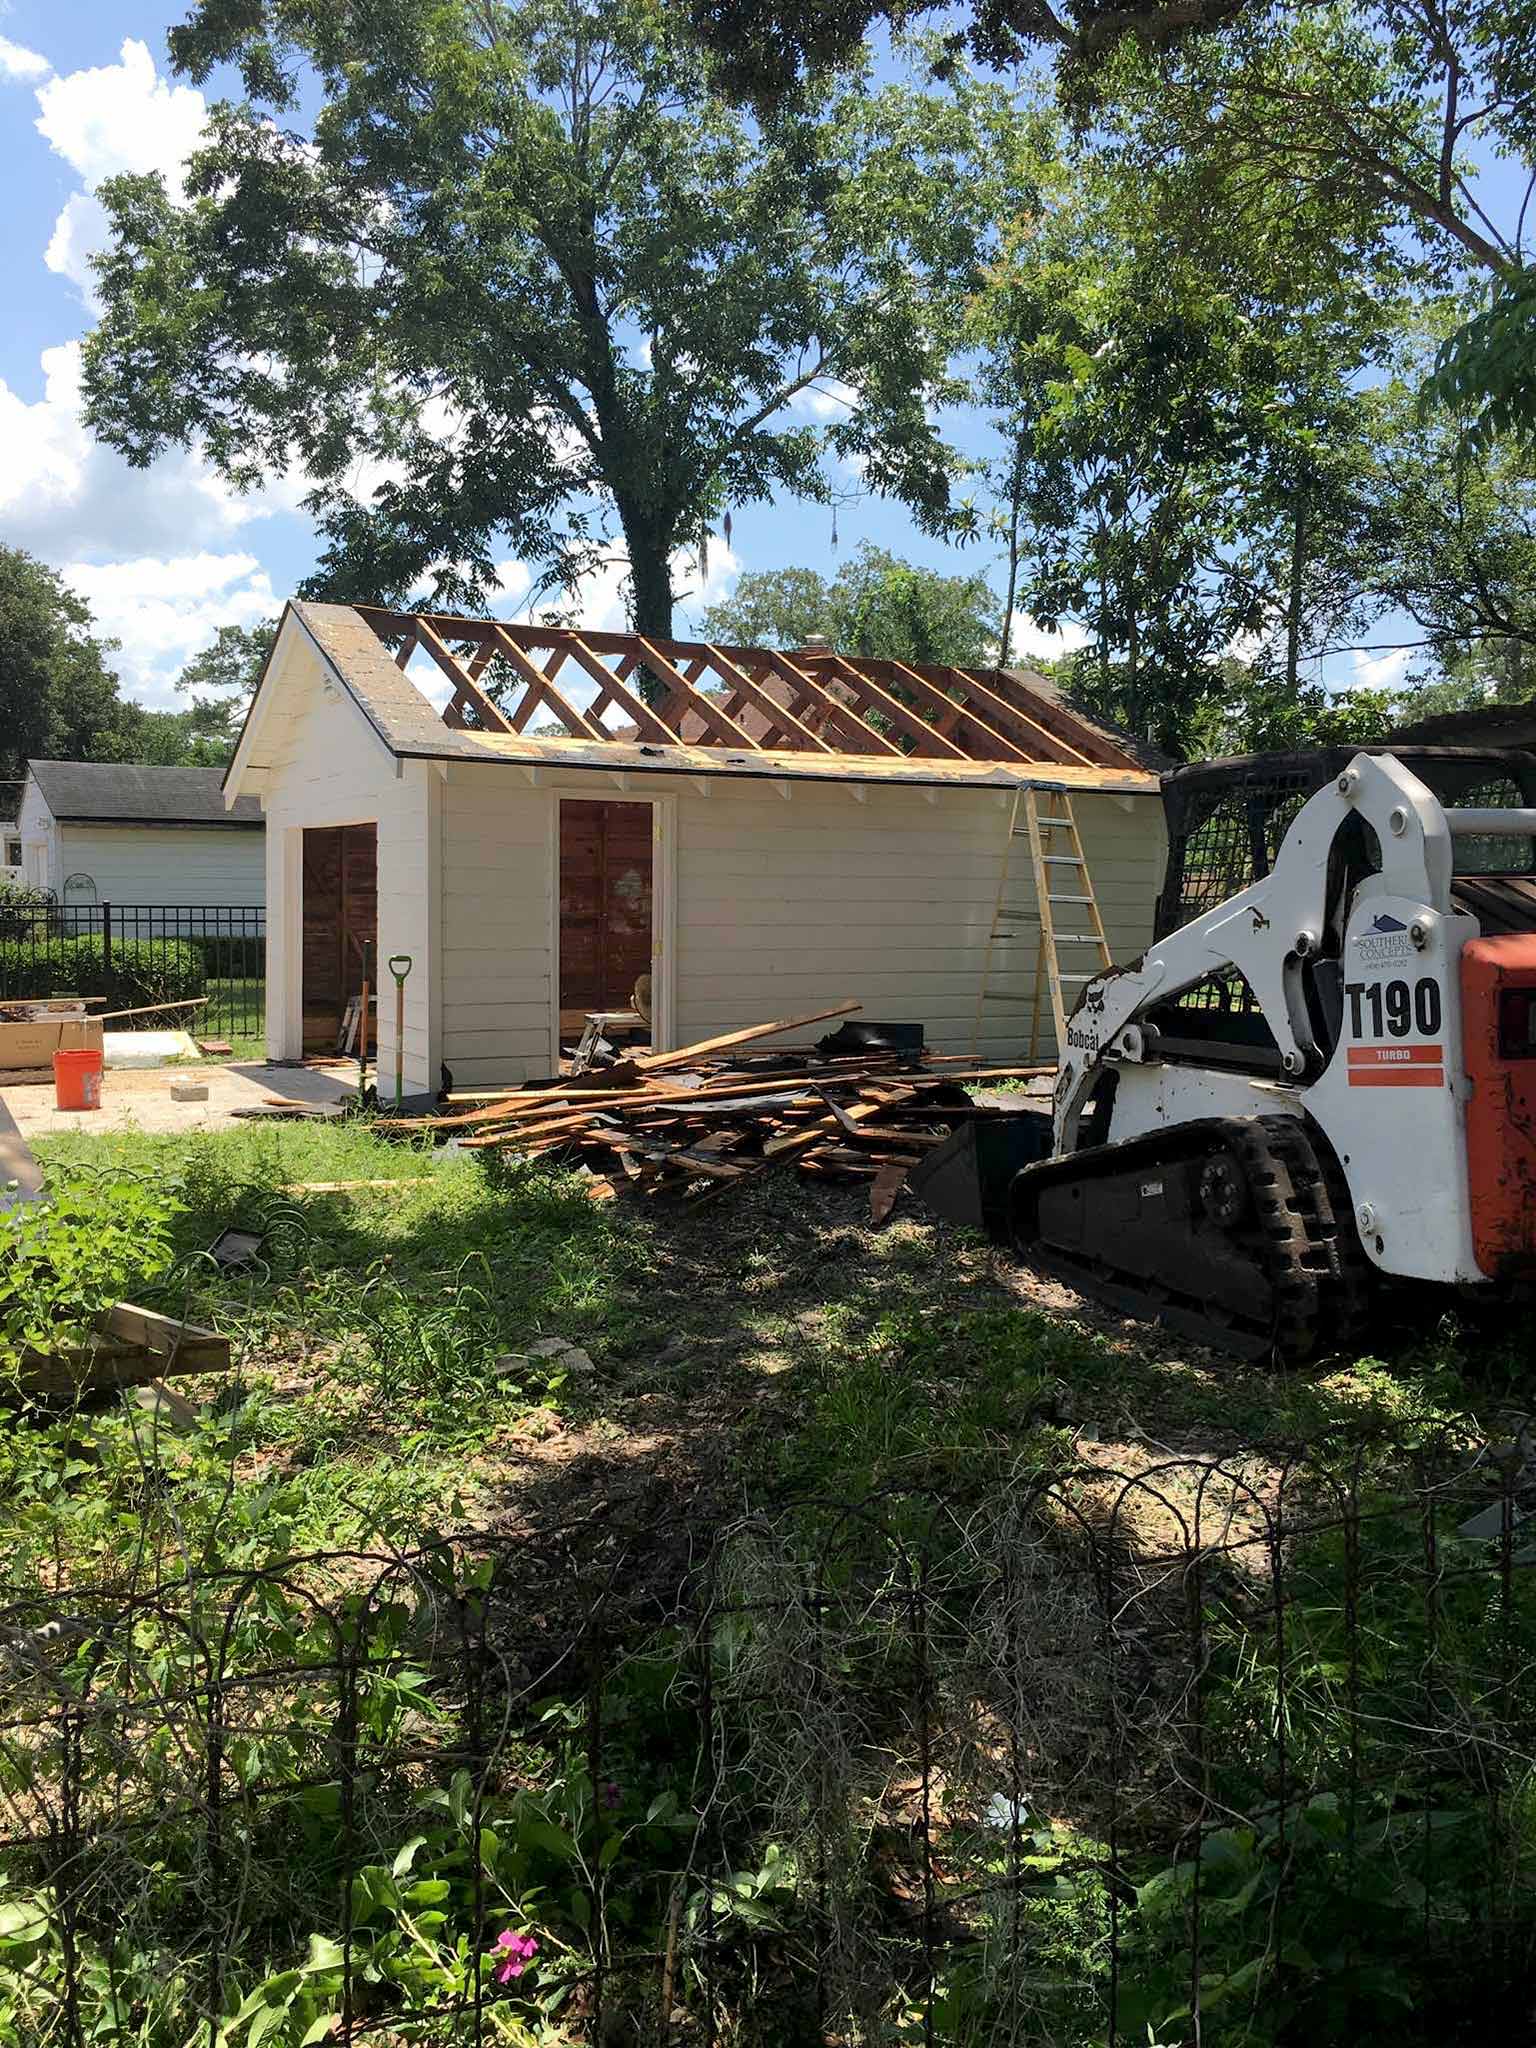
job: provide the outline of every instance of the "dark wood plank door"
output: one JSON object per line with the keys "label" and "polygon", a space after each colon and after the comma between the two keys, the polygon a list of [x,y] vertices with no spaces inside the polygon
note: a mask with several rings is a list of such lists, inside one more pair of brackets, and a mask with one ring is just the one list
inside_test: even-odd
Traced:
{"label": "dark wood plank door", "polygon": [[334,1050],[346,1004],[360,992],[364,943],[377,941],[377,826],[370,823],[303,830],[303,1043],[305,1052]]}
{"label": "dark wood plank door", "polygon": [[640,803],[564,800],[560,803],[559,944],[561,1035],[579,1030],[586,1012],[626,1009],[637,979],[652,970],[653,866],[651,805]]}

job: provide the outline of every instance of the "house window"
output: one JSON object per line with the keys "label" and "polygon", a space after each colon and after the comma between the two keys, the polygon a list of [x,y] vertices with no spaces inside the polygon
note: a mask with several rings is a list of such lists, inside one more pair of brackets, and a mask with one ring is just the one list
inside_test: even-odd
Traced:
{"label": "house window", "polygon": [[22,865],[22,843],[20,837],[6,837],[4,844],[4,866],[18,868]]}

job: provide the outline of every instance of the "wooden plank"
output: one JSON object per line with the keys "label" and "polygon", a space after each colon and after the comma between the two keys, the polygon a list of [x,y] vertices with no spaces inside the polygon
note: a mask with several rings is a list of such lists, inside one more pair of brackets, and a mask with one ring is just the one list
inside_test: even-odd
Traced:
{"label": "wooden plank", "polygon": [[455,686],[455,702],[460,697],[466,698],[472,706],[485,729],[495,732],[509,733],[514,729],[506,716],[485,693],[425,619],[419,619],[417,625],[419,642]]}
{"label": "wooden plank", "polygon": [[213,1331],[122,1302],[102,1317],[99,1336],[88,1344],[52,1353],[27,1350],[21,1354],[16,1383],[17,1390],[33,1394],[71,1396],[81,1393],[143,1384],[161,1378],[230,1369],[230,1341]]}
{"label": "wooden plank", "polygon": [[855,708],[844,703],[806,672],[798,668],[778,650],[764,649],[761,656],[762,660],[802,693],[801,709],[807,699],[829,720],[854,742],[854,752],[908,758],[900,746],[868,723]]}
{"label": "wooden plank", "polygon": [[787,736],[799,742],[801,750],[832,754],[839,751],[813,731],[782,705],[751,676],[720,649],[709,643],[704,643],[704,650],[718,674],[729,683],[736,694],[752,704],[769,722],[765,740],[771,745],[776,736]]}
{"label": "wooden plank", "polygon": [[[683,704],[676,717],[677,729],[681,735],[682,708],[690,711],[704,722],[725,744],[749,751],[762,751],[759,743],[728,715],[721,705],[697,688],[693,678],[684,674],[667,659],[656,642],[645,636],[638,637],[648,665],[670,683],[669,708],[680,698]],[[696,670],[706,664],[694,663]]]}
{"label": "wooden plank", "polygon": [[870,1217],[872,1225],[878,1227],[887,1221],[905,1184],[910,1168],[898,1162],[886,1162],[878,1168],[870,1191]]}
{"label": "wooden plank", "polygon": [[130,1303],[119,1303],[106,1313],[101,1326],[106,1333],[129,1345],[140,1346],[163,1361],[166,1368],[179,1373],[228,1369],[231,1361],[229,1340],[213,1330],[179,1320]]}
{"label": "wooden plank", "polygon": [[961,747],[843,656],[833,655],[826,658],[851,687],[860,690],[867,705],[872,705],[915,742],[918,753],[964,761],[970,758]]}
{"label": "wooden plank", "polygon": [[498,624],[494,630],[497,647],[517,673],[529,691],[548,704],[560,721],[573,736],[605,743],[613,737],[604,728],[595,723],[559,690],[552,677],[536,665],[513,638],[506,627]]}
{"label": "wooden plank", "polygon": [[690,1061],[709,1054],[846,1015],[862,1009],[862,1002],[857,999],[847,999],[837,1005],[821,1011],[782,1019],[733,1031],[669,1052],[636,1056],[636,1065],[649,1074],[669,1067],[686,1066]]}
{"label": "wooden plank", "polygon": [[[1064,754],[1083,768],[1096,766],[1087,755],[1025,711],[994,692],[972,671],[951,669],[944,672],[965,692],[961,714],[997,738],[1000,724],[1036,734],[1048,744],[1045,754],[1024,747],[1024,758],[1037,762],[1059,762]],[[930,679],[900,660],[890,660],[889,667],[914,691],[931,691],[952,709],[957,701],[932,683]]]}
{"label": "wooden plank", "polygon": [[[567,650],[587,672],[634,721],[642,739],[669,746],[681,746],[681,739],[639,695],[631,691],[619,675],[604,664],[578,634],[571,633]],[[605,728],[600,728],[603,737],[611,742],[615,736]]]}

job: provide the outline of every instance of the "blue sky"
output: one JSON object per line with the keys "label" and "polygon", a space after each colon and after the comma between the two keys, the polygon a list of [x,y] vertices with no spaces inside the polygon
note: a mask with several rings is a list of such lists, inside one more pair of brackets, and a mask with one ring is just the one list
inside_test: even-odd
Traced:
{"label": "blue sky", "polygon": [[[118,170],[173,169],[197,136],[205,96],[169,75],[165,31],[188,13],[181,0],[0,0],[0,262],[10,286],[0,339],[0,541],[27,548],[62,571],[93,607],[100,628],[120,641],[118,663],[126,690],[147,703],[175,702],[170,687],[181,665],[225,622],[251,623],[274,612],[315,559],[314,536],[293,489],[237,499],[193,456],[173,455],[140,472],[91,442],[78,418],[78,342],[90,325],[88,254],[103,238],[93,187]],[[865,538],[945,569],[997,566],[979,546],[958,553],[919,534],[900,506],[865,495],[837,510],[835,551],[831,511],[798,503],[741,508],[733,516],[732,548],[716,543],[708,553],[708,596],[729,588],[740,569],[810,564],[831,573]],[[587,624],[620,624],[619,565],[587,592]],[[509,616],[524,578],[509,570]]]}
{"label": "blue sky", "polygon": [[[104,238],[94,186],[117,171],[160,169],[172,177],[200,128],[205,95],[169,76],[165,30],[187,15],[187,0],[0,0],[0,271],[9,287],[0,334],[0,541],[27,548],[60,570],[93,607],[100,630],[118,639],[124,688],[146,703],[174,702],[170,687],[179,668],[226,622],[248,624],[274,613],[315,559],[312,529],[287,483],[243,500],[230,493],[193,454],[174,454],[139,472],[92,442],[79,420],[78,344],[91,323],[88,255]],[[830,574],[865,538],[945,570],[982,568],[1000,589],[1001,567],[984,543],[959,552],[920,534],[899,505],[865,495],[837,510],[835,552],[831,512],[792,501],[735,512],[731,548],[711,547],[706,597],[726,591],[741,570],[806,564]],[[1388,653],[1377,659],[1341,656],[1327,664],[1330,683],[1395,681],[1408,658]],[[589,626],[622,624],[620,565],[584,593]],[[1051,638],[1023,620],[1019,652],[1056,652],[1082,637]],[[986,440],[980,420],[954,421],[954,438],[977,451]],[[528,578],[512,563],[507,574],[509,616]],[[234,83],[212,81],[210,100]]]}

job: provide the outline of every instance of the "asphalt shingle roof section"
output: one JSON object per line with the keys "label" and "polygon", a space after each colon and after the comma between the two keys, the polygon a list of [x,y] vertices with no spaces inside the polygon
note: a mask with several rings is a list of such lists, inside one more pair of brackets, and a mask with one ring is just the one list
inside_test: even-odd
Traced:
{"label": "asphalt shingle roof section", "polygon": [[222,789],[222,770],[211,768],[35,760],[27,764],[50,811],[59,822],[146,825],[192,825],[242,829],[261,828],[263,821],[259,798],[242,795],[227,809]]}

